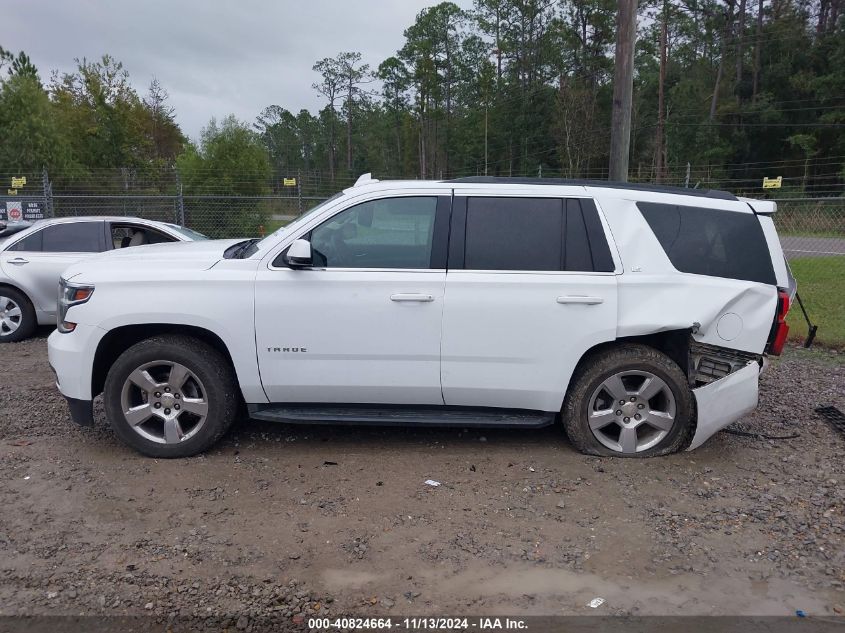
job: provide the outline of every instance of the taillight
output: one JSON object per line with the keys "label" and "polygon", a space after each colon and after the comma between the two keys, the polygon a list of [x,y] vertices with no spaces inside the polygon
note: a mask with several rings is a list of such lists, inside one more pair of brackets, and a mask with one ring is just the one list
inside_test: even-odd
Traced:
{"label": "taillight", "polygon": [[774,325],[774,336],[770,346],[769,353],[773,355],[780,355],[787,339],[789,328],[786,322],[786,317],[790,307],[790,298],[788,293],[784,290],[778,290],[778,303],[777,312]]}

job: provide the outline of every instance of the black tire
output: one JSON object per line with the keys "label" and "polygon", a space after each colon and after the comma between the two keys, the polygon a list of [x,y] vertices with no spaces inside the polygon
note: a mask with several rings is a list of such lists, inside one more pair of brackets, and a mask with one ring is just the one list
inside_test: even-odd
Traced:
{"label": "black tire", "polygon": [[[7,286],[0,287],[0,297],[6,297],[15,302],[21,311],[21,317],[19,325],[14,331],[9,331],[0,325],[0,343],[18,342],[31,337],[34,333],[37,327],[37,319],[34,308],[27,296],[18,290]],[[1,311],[5,306],[0,306]]]}
{"label": "black tire", "polygon": [[[625,344],[595,353],[582,360],[574,374],[562,410],[562,419],[565,431],[573,445],[583,453],[593,455],[642,458],[673,453],[687,446],[694,430],[693,420],[695,415],[694,398],[684,373],[674,361],[654,348],[638,344]],[[675,400],[675,421],[671,429],[655,446],[636,453],[625,453],[610,449],[599,441],[591,430],[588,419],[591,397],[606,379],[622,371],[646,371],[662,379],[671,390]]]}
{"label": "black tire", "polygon": [[[106,416],[118,437],[125,443],[144,455],[160,458],[172,458],[192,456],[205,451],[217,442],[228,430],[237,417],[239,402],[239,389],[233,369],[227,359],[213,347],[193,337],[178,335],[161,335],[144,340],[132,346],[119,357],[109,370],[104,387],[104,405]],[[124,385],[131,373],[146,363],[152,363],[157,361],[174,362],[186,366],[199,380],[204,388],[209,410],[202,426],[195,435],[175,444],[161,444],[143,437],[135,431],[126,419],[121,404],[121,396]]]}

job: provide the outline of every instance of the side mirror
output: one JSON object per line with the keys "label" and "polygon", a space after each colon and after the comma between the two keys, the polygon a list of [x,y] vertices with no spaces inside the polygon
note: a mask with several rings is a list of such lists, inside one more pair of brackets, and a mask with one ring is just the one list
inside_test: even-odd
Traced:
{"label": "side mirror", "polygon": [[285,258],[286,263],[292,268],[308,267],[312,265],[312,251],[311,244],[308,240],[302,239],[296,239],[288,249]]}

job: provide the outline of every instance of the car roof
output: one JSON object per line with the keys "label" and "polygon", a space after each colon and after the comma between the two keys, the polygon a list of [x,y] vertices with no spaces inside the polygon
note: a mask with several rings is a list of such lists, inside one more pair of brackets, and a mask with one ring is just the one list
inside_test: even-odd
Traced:
{"label": "car roof", "polygon": [[666,193],[735,201],[739,199],[729,192],[719,190],[697,189],[647,183],[634,183],[588,179],[538,178],[503,177],[485,176],[474,176],[441,181],[446,183],[467,184],[506,184],[560,186],[581,186],[585,187],[617,189],[657,193]]}
{"label": "car roof", "polygon": [[34,222],[37,224],[52,223],[50,224],[77,222],[80,221],[92,221],[127,222],[136,222],[159,225],[174,226],[172,223],[131,216],[74,216],[51,218],[47,218]]}
{"label": "car roof", "polygon": [[578,188],[586,192],[592,189],[606,189],[643,194],[665,194],[675,196],[680,195],[729,202],[739,202],[738,198],[729,192],[719,190],[699,189],[644,183],[631,183],[600,180],[581,179],[480,176],[465,177],[447,180],[375,180],[368,174],[363,174],[353,186],[344,190],[345,193],[351,193],[365,188],[371,185],[384,189],[396,190],[405,188],[422,189],[455,185],[476,185],[480,187],[552,187],[567,187]]}

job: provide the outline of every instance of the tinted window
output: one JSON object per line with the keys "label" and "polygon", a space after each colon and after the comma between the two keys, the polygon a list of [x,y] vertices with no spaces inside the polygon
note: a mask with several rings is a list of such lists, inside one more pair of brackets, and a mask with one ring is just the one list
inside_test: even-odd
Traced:
{"label": "tinted window", "polygon": [[578,200],[572,199],[565,201],[566,212],[565,217],[565,270],[592,270],[592,261],[587,230]]}
{"label": "tinted window", "polygon": [[103,224],[99,222],[73,222],[53,225],[43,229],[43,240],[42,251],[47,252],[99,252],[103,250]]}
{"label": "tinted window", "polygon": [[437,197],[406,197],[370,201],[352,207],[338,214],[312,231],[311,239],[314,266],[330,268],[376,268],[413,269],[430,267],[437,203]]}
{"label": "tinted window", "polygon": [[766,240],[759,222],[754,214],[696,207],[640,202],[637,206],[655,234],[674,267],[682,272],[774,284],[776,281]]}
{"label": "tinted window", "polygon": [[502,270],[555,271],[561,269],[563,241],[563,224],[562,201],[558,199],[500,198],[472,197],[467,202],[466,238],[465,245],[465,268],[475,270]]}
{"label": "tinted window", "polygon": [[464,268],[482,270],[559,271],[613,272],[614,266],[603,230],[594,204],[589,200],[545,198],[500,198],[472,197],[467,199]]}
{"label": "tinted window", "polygon": [[42,236],[44,231],[42,230],[31,234],[19,241],[9,248],[10,251],[40,252],[42,249]]}
{"label": "tinted window", "polygon": [[579,202],[581,209],[582,216],[586,229],[590,247],[593,270],[604,272],[611,272],[615,270],[615,266],[599,215],[594,201],[590,199],[580,199]]}

